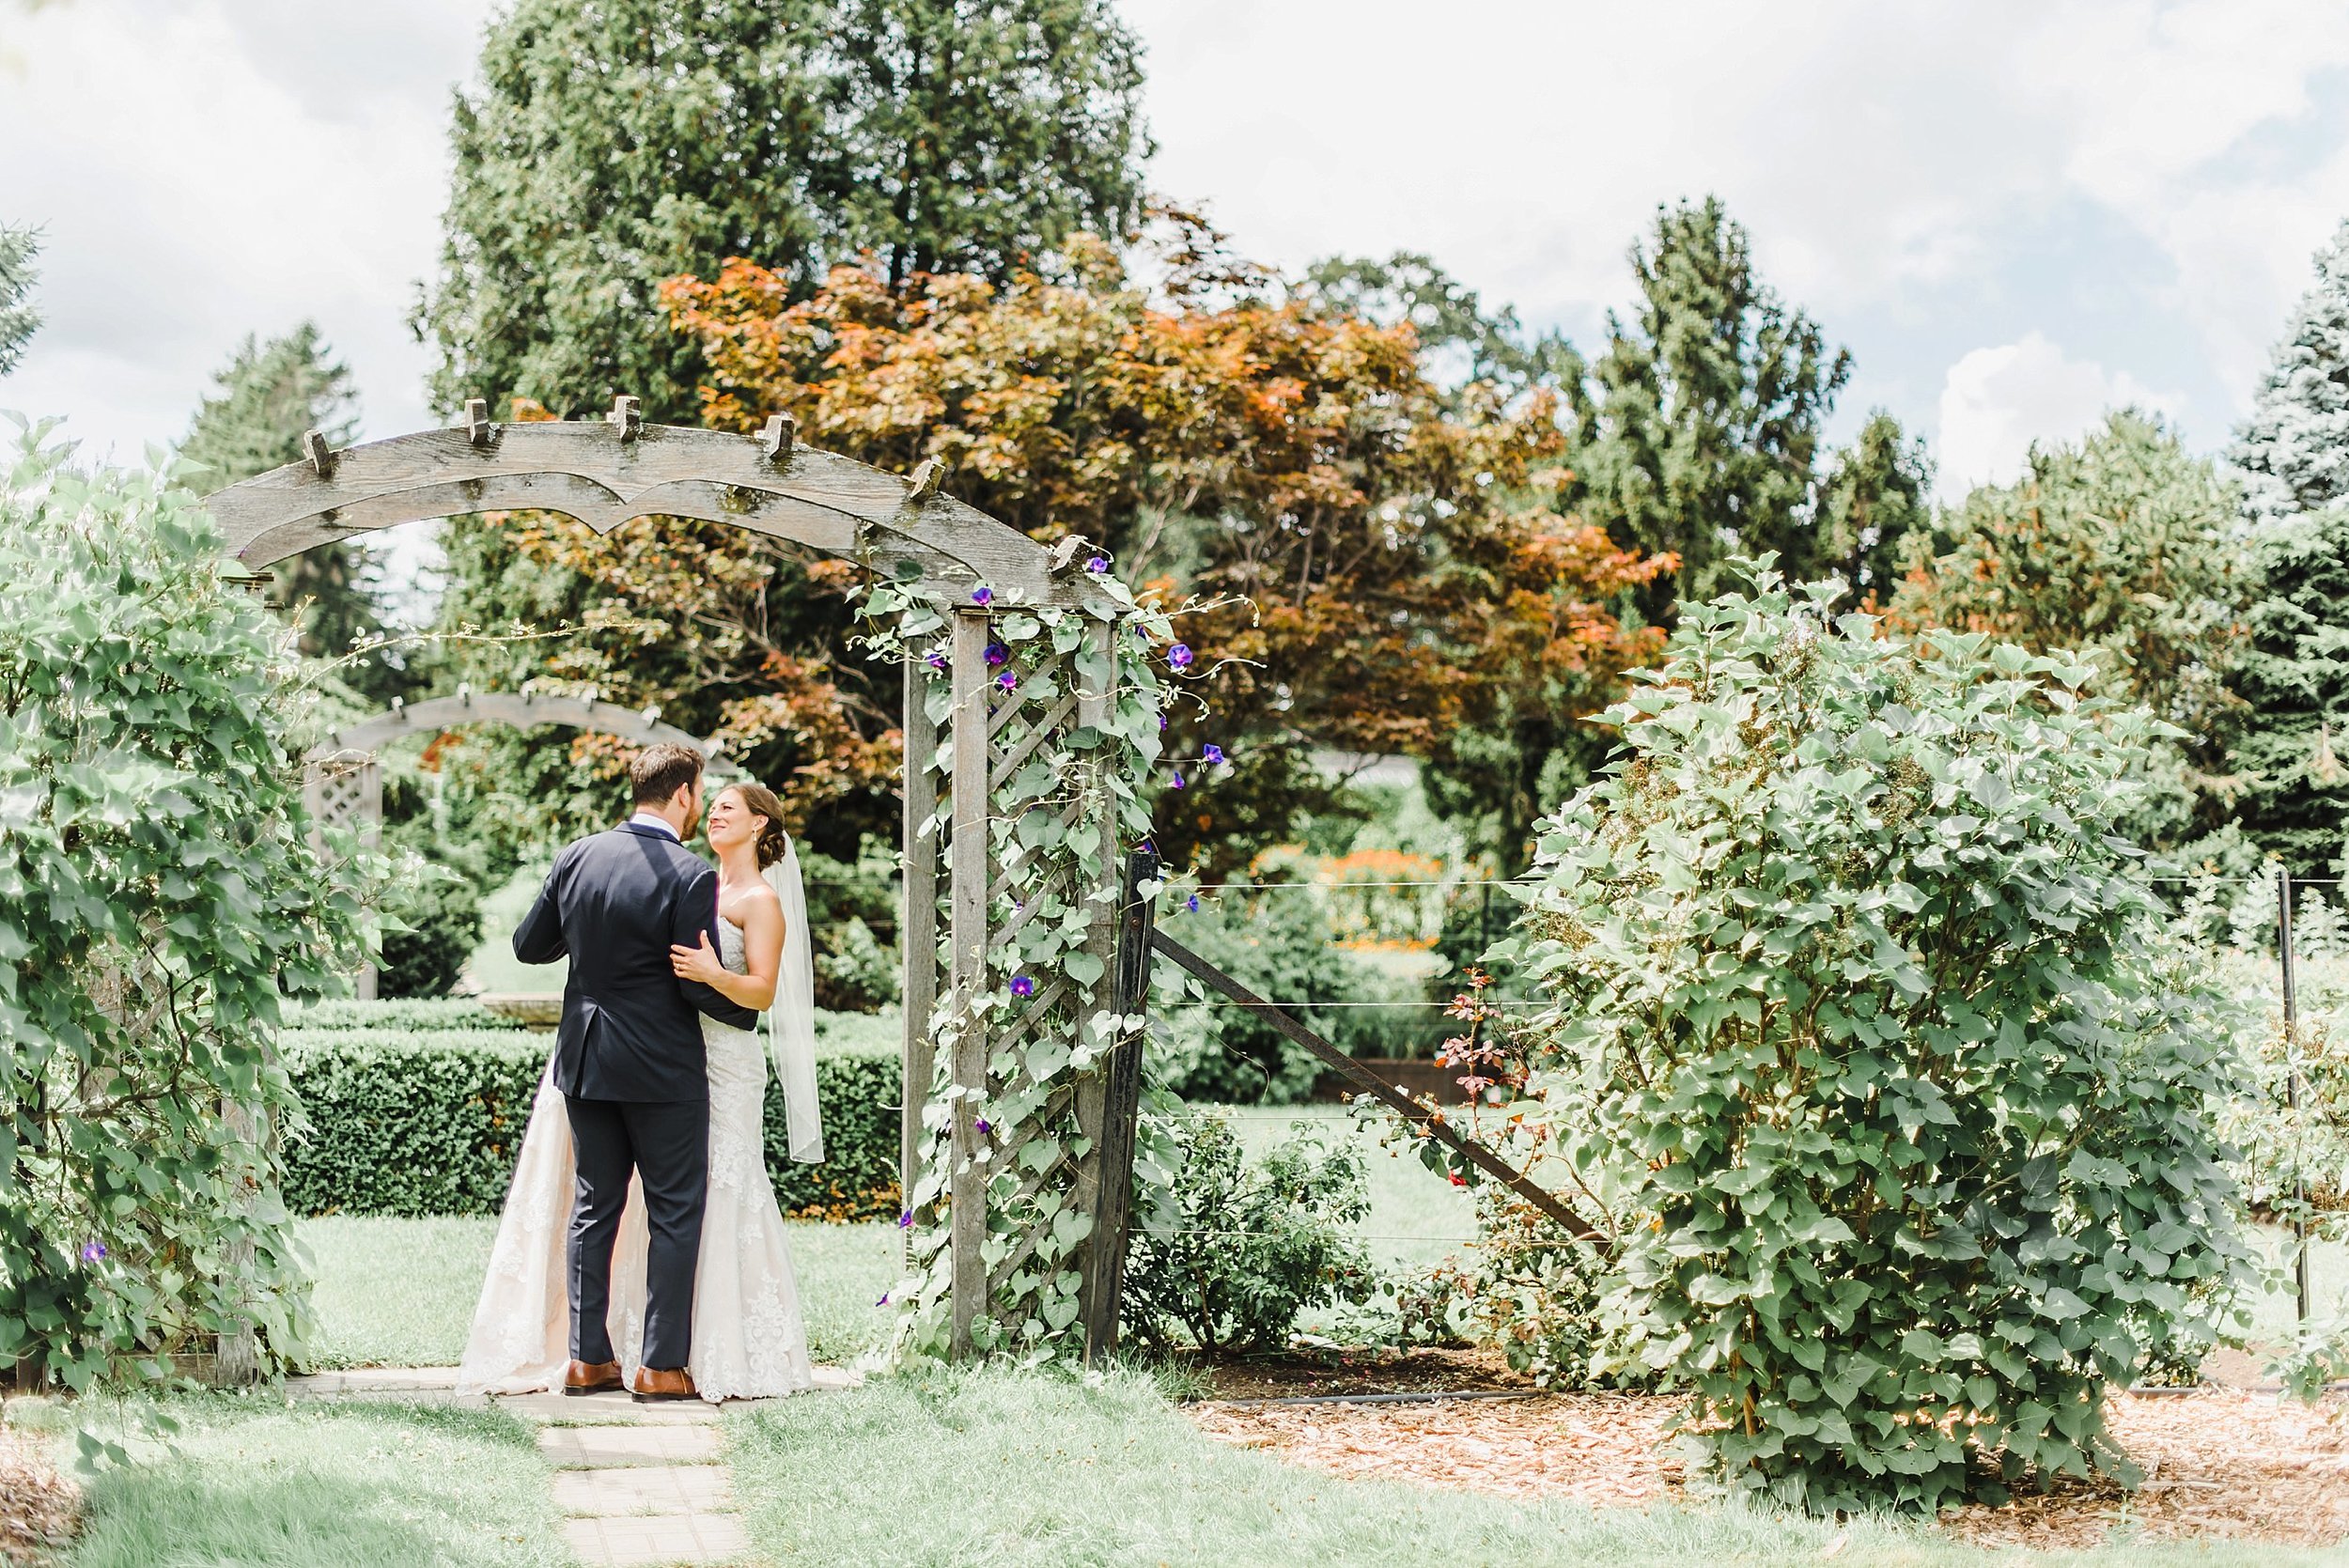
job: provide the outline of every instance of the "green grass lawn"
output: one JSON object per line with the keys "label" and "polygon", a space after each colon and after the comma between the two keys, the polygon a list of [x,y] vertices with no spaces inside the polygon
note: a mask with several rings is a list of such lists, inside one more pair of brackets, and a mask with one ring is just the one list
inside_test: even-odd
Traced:
{"label": "green grass lawn", "polygon": [[[1431,1557],[1460,1564],[1815,1563],[1839,1541],[1838,1564],[1981,1564],[1994,1559],[1913,1527],[1871,1519],[1839,1525],[1734,1506],[1603,1512],[1386,1483],[1347,1482],[1206,1439],[1145,1378],[1124,1373],[1090,1383],[995,1368],[874,1376],[863,1388],[733,1415],[725,1427],[737,1494],[764,1560],[955,1564],[1378,1564]],[[66,1568],[287,1568],[316,1563],[368,1568],[422,1563],[471,1568],[564,1561],[544,1470],[521,1424],[501,1415],[372,1402],[279,1408],[264,1397],[175,1400],[187,1429],[174,1448],[94,1483],[87,1529]],[[303,1222],[303,1234],[322,1272],[318,1296],[325,1357],[333,1364],[452,1361],[462,1347],[493,1226],[489,1219],[399,1220],[336,1218]],[[816,1355],[839,1363],[883,1343],[890,1314],[875,1301],[894,1277],[897,1241],[892,1226],[794,1225],[792,1239]],[[2261,1546],[2192,1548],[2129,1544],[2092,1554],[2000,1554],[1995,1560],[2092,1568],[2229,1568],[2341,1560],[2341,1555]],[[1411,1168],[1385,1176],[1373,1223],[1408,1234],[1443,1222],[1455,1190]],[[1281,1136],[1278,1126],[1248,1128],[1252,1141]]]}
{"label": "green grass lawn", "polygon": [[1988,1553],[1954,1545],[1924,1529],[1869,1518],[1840,1524],[1728,1505],[1641,1512],[1508,1499],[1390,1483],[1349,1482],[1216,1443],[1201,1435],[1143,1379],[1121,1374],[1094,1385],[997,1368],[879,1378],[853,1393],[793,1401],[731,1419],[726,1426],[736,1492],[754,1544],[775,1562],[865,1562],[963,1568],[992,1564],[1379,1564],[1423,1561],[1466,1565],[1809,1564],[1831,1559],[1839,1564],[2080,1564],[2084,1568],[2227,1568],[2340,1561],[2339,1555],[2261,1546],[2196,1548],[2133,1545],[2089,1553]]}
{"label": "green grass lawn", "polygon": [[89,1483],[83,1533],[64,1568],[532,1568],[570,1560],[532,1430],[506,1413],[368,1402],[282,1407],[257,1396],[182,1398],[170,1405],[184,1426],[168,1453],[104,1473]]}
{"label": "green grass lawn", "polygon": [[507,884],[486,896],[481,907],[483,940],[466,965],[466,978],[475,989],[486,992],[551,992],[562,989],[564,967],[522,965],[512,956],[511,937],[545,879],[547,865],[523,866]]}
{"label": "green grass lawn", "polygon": [[[299,1231],[319,1271],[314,1298],[320,1322],[315,1366],[453,1365],[462,1354],[489,1257],[496,1222],[489,1219],[400,1219],[337,1216],[303,1220]],[[793,1223],[788,1226],[813,1355],[819,1362],[845,1363],[886,1343],[891,1318],[877,1300],[896,1280],[898,1261],[896,1232],[886,1224]]]}

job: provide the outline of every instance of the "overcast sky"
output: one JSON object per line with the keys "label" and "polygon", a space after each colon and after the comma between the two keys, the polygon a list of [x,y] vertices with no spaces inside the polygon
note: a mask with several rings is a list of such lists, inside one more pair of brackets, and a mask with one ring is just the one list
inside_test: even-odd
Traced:
{"label": "overcast sky", "polygon": [[[1154,189],[1207,207],[1250,255],[1291,266],[1326,254],[1424,250],[1487,297],[1592,349],[1629,289],[1625,253],[1660,201],[1714,191],[1750,229],[1765,275],[1857,355],[1838,427],[1882,404],[1931,439],[1945,493],[2014,472],[2031,439],[2072,436],[2116,400],[2166,410],[2201,448],[2223,444],[2321,245],[2349,210],[2349,6],[2324,0],[1651,4],[1509,0],[1124,0],[1147,44]],[[42,225],[44,330],[0,391],[0,408],[63,416],[92,449],[135,458],[148,441],[172,441],[238,338],[315,318],[358,377],[367,434],[389,435],[429,422],[406,314],[435,256],[450,89],[468,70],[489,7],[445,0],[58,0],[29,14],[0,0],[0,220]]]}

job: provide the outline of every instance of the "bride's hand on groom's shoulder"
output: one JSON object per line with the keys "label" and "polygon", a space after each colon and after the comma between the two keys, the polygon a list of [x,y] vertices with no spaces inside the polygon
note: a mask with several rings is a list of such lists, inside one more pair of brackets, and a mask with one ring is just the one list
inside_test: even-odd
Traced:
{"label": "bride's hand on groom's shoulder", "polygon": [[711,946],[706,932],[699,935],[697,946],[673,945],[671,949],[673,970],[677,978],[709,984],[726,972],[719,955]]}

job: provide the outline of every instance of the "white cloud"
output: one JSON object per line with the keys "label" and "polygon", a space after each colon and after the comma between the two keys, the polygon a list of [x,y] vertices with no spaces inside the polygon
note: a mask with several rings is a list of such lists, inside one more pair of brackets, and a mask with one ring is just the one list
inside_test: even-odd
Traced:
{"label": "white cloud", "polygon": [[2031,444],[2068,442],[2099,422],[2108,410],[2126,405],[2172,413],[2180,398],[2143,386],[2124,372],[2114,372],[2096,363],[2070,358],[2061,348],[2034,331],[2016,343],[1973,349],[1949,369],[1939,399],[1936,493],[1943,502],[1955,502],[1977,483],[2007,483],[2021,474]]}
{"label": "white cloud", "polygon": [[135,459],[148,442],[176,441],[215,370],[247,332],[272,335],[312,318],[360,381],[367,430],[384,435],[426,422],[420,381],[427,361],[403,324],[415,282],[432,268],[444,180],[447,83],[467,67],[477,20],[453,0],[389,7],[289,7],[279,1],[75,0],[11,22],[10,62],[0,65],[0,144],[14,150],[0,165],[0,218],[44,227],[38,302],[47,319],[17,371],[0,383],[0,406],[69,416],[68,430],[93,451]]}
{"label": "white cloud", "polygon": [[[2106,324],[2094,353],[2121,375],[2173,386],[2205,442],[2237,416],[2317,247],[2349,209],[2349,9],[2331,0],[2055,0],[2037,8],[1985,8],[1968,0],[1816,0],[1792,10],[1712,0],[1666,7],[1453,0],[1438,27],[1406,0],[1120,0],[1148,45],[1149,115],[1161,147],[1151,183],[1174,197],[1204,200],[1252,254],[1290,265],[1330,253],[1424,249],[1492,300],[1587,337],[1603,309],[1628,302],[1625,252],[1660,201],[1716,191],[1751,229],[1765,275],[1843,339],[1869,329],[1854,406],[1890,394],[1911,423],[1925,424],[1954,343],[2082,337],[2069,317],[2089,294]],[[172,440],[237,338],[314,317],[360,378],[370,434],[423,424],[426,356],[404,327],[414,284],[435,267],[450,86],[469,72],[486,12],[476,0],[321,6],[314,0],[76,0],[26,14],[0,0],[0,220],[45,223],[44,331],[0,392],[0,406],[67,414],[93,446],[134,456],[148,440]]]}
{"label": "white cloud", "polygon": [[[2068,287],[2140,314],[2147,341],[2185,339],[2207,357],[2212,386],[2198,424],[2210,434],[2235,418],[2318,245],[2349,208],[2340,70],[2349,64],[2349,9],[2326,0],[2061,0],[2038,8],[1988,8],[1964,0],[1818,0],[1792,10],[1719,0],[1639,8],[1453,0],[1438,28],[1406,0],[1264,6],[1243,0],[1128,0],[1151,46],[1152,114],[1163,148],[1154,179],[1172,195],[1209,198],[1223,224],[1268,258],[1291,264],[1333,251],[1423,248],[1490,297],[1583,330],[1630,292],[1623,254],[1659,201],[1717,192],[1751,230],[1766,276],[1829,326],[1879,313],[1913,323],[1951,298],[2000,307],[2002,332],[2058,328]],[[1862,364],[1874,381],[1931,387],[1941,364]],[[2061,278],[2021,246],[2074,249]]]}

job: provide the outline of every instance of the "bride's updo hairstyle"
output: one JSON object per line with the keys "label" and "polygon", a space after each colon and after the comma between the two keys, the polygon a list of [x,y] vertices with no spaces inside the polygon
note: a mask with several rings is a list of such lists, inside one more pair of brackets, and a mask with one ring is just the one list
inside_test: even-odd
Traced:
{"label": "bride's updo hairstyle", "polygon": [[789,849],[790,838],[783,820],[784,813],[780,801],[769,789],[755,783],[740,782],[727,784],[724,788],[736,794],[747,810],[762,820],[754,849],[757,862],[762,870],[781,861]]}

